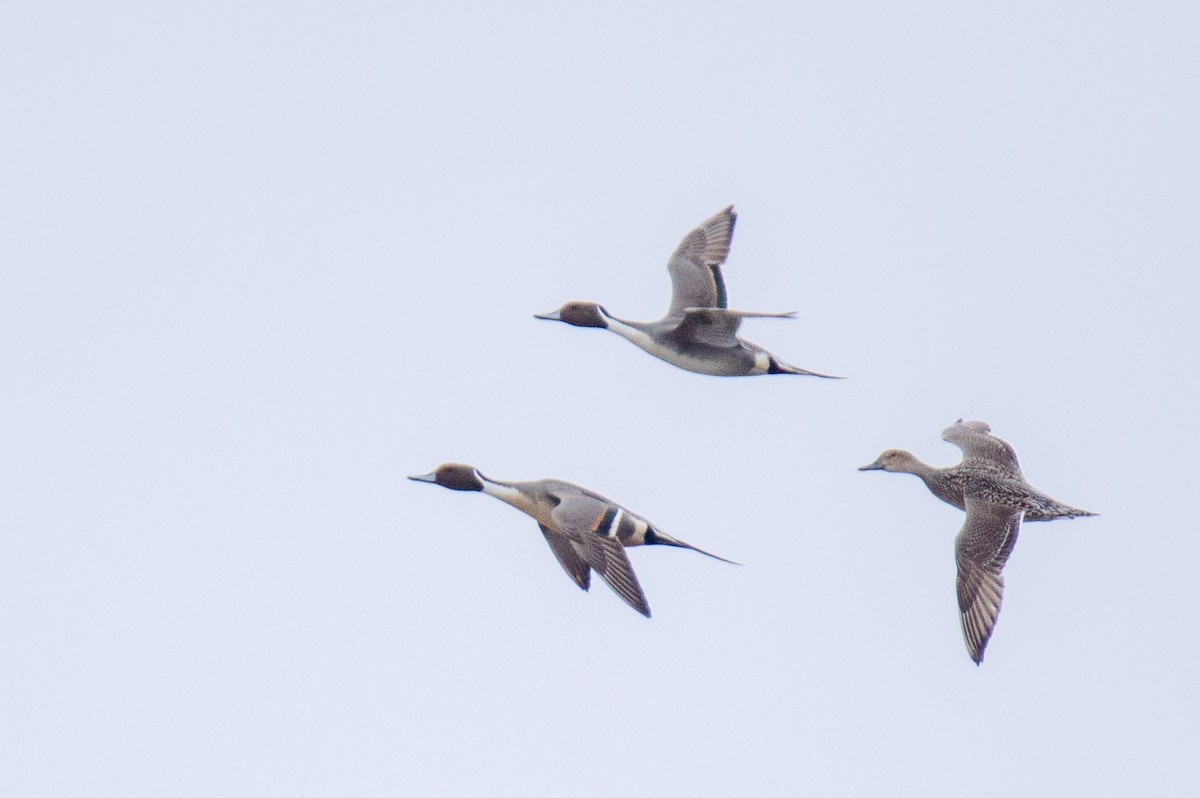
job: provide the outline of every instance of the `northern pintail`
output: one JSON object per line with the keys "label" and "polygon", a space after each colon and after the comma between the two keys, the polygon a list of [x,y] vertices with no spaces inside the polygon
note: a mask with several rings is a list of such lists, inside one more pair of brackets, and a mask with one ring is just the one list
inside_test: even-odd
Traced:
{"label": "northern pintail", "polygon": [[886,450],[876,461],[859,469],[911,473],[920,477],[935,496],[967,512],[964,524],[956,538],[957,590],[961,626],[970,658],[980,664],[1000,611],[1004,587],[1002,570],[1016,543],[1022,519],[1040,521],[1096,514],[1066,505],[1033,488],[1022,475],[1015,450],[1009,443],[990,434],[990,426],[984,422],[959,420],[942,432],[942,438],[963,450],[963,461],[951,468],[937,468],[926,464],[905,450]]}
{"label": "northern pintail", "polygon": [[796,313],[770,313],[728,310],[727,294],[721,268],[728,254],[737,215],[730,206],[717,213],[683,238],[668,263],[673,289],[671,304],[664,318],[651,322],[637,322],[617,318],[596,302],[571,301],[554,312],[534,315],[540,319],[561,321],[574,326],[603,328],[614,332],[655,357],[689,371],[716,376],[749,376],[765,374],[792,374],[841,379],[787,364],[768,351],[735,335],[743,318],[792,318]]}
{"label": "northern pintail", "polygon": [[908,451],[896,449],[885,450],[872,464],[861,467],[859,471],[878,470],[918,475],[936,497],[960,509],[965,509],[965,497],[971,496],[1024,512],[1024,521],[1041,521],[1097,515],[1092,512],[1068,505],[1034,488],[1023,477],[1015,451],[1010,443],[990,434],[990,425],[981,421],[959,421],[942,431],[942,439],[959,447],[964,455],[961,463],[948,467],[937,467],[926,464]]}
{"label": "northern pintail", "polygon": [[428,474],[409,476],[411,480],[434,483],[453,490],[482,492],[506,502],[535,519],[558,562],[578,586],[587,592],[590,584],[590,571],[595,570],[625,602],[648,618],[651,614],[644,594],[624,548],[642,545],[666,545],[690,549],[725,562],[732,562],[666,534],[651,523],[599,494],[567,482],[551,479],[515,482],[504,482],[487,478],[472,466],[447,462]]}

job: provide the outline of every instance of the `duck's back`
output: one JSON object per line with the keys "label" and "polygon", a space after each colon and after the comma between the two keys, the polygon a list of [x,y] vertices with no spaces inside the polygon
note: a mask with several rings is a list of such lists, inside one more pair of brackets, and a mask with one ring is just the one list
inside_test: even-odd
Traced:
{"label": "duck's back", "polygon": [[977,498],[990,503],[1025,512],[1024,521],[1031,522],[1095,515],[1090,512],[1066,504],[1036,489],[1020,475],[986,462],[966,461],[955,468],[957,481],[965,497]]}

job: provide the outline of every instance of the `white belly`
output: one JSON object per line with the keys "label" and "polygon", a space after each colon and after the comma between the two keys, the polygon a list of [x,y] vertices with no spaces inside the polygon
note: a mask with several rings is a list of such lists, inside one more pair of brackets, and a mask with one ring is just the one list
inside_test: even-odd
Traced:
{"label": "white belly", "polygon": [[[643,331],[610,318],[608,328],[653,356],[686,370],[698,373],[719,376],[728,376],[736,371],[736,359],[732,357],[728,360],[722,358],[700,357],[689,355],[662,344]],[[761,372],[757,371],[753,373],[765,373],[766,368]],[[730,350],[731,355],[738,350]]]}

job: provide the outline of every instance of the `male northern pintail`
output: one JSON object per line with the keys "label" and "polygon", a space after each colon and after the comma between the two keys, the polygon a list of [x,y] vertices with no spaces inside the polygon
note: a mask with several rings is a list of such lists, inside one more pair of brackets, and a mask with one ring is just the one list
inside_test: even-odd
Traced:
{"label": "male northern pintail", "polygon": [[1015,545],[1022,519],[1036,520],[1095,515],[1091,512],[1068,506],[1034,489],[1023,477],[1015,451],[1009,443],[990,434],[990,425],[980,421],[964,422],[960,419],[942,432],[942,439],[953,443],[963,451],[963,462],[951,468],[935,468],[924,463],[907,451],[887,450],[877,460],[859,470],[879,470],[917,474],[936,497],[966,511],[966,520],[956,539],[957,593],[962,629],[969,655],[976,664],[980,663],[999,614],[1004,586],[1002,570]]}
{"label": "male northern pintail", "polygon": [[564,481],[550,479],[516,482],[503,482],[487,478],[472,466],[447,462],[431,473],[408,477],[413,480],[434,483],[453,490],[484,492],[513,506],[535,519],[552,551],[567,574],[585,591],[590,587],[590,571],[595,570],[623,600],[646,617],[651,617],[648,604],[624,548],[642,545],[666,545],[690,549],[725,562],[732,562],[666,534],[651,523],[599,494]]}
{"label": "male northern pintail", "polygon": [[748,376],[764,374],[794,374],[840,379],[787,364],[766,350],[735,335],[742,319],[750,317],[791,318],[795,313],[768,313],[728,310],[725,284],[720,268],[728,254],[737,215],[730,206],[717,213],[683,238],[668,263],[673,289],[671,306],[663,318],[653,322],[640,322],[618,319],[596,302],[571,301],[552,313],[536,314],[536,318],[561,321],[574,326],[604,328],[616,333],[650,354],[685,370],[716,376]]}

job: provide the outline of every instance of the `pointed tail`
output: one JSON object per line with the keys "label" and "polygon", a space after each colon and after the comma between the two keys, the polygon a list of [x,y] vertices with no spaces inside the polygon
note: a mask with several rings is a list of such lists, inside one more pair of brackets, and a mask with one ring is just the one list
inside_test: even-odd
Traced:
{"label": "pointed tail", "polygon": [[1069,518],[1082,517],[1092,517],[1097,516],[1100,514],[1089,511],[1069,506],[1062,509],[1055,517]]}
{"label": "pointed tail", "polygon": [[829,379],[846,379],[844,377],[820,373],[790,365],[772,357],[770,361],[769,374],[790,374],[812,376]]}
{"label": "pointed tail", "polygon": [[1064,518],[1087,517],[1099,515],[1097,513],[1068,505],[1040,492],[1035,492],[1030,497],[1030,507],[1025,508],[1027,519],[1037,521],[1046,521]]}
{"label": "pointed tail", "polygon": [[645,545],[665,545],[683,548],[692,550],[723,562],[740,566],[742,564],[717,555],[673,537],[653,528],[649,528],[645,534]]}

